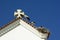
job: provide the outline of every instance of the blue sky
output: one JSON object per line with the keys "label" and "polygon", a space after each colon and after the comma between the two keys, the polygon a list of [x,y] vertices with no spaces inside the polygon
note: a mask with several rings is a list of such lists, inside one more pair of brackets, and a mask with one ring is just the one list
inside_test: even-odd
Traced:
{"label": "blue sky", "polygon": [[37,26],[45,25],[43,26],[47,28],[50,30],[51,34],[49,39],[47,40],[59,40],[60,38],[60,1],[58,0],[0,0],[0,27],[6,24],[11,21],[15,18],[14,15],[14,11],[16,11],[16,9],[22,9],[25,13],[25,15],[26,13],[29,17],[30,15],[31,21],[35,21]]}

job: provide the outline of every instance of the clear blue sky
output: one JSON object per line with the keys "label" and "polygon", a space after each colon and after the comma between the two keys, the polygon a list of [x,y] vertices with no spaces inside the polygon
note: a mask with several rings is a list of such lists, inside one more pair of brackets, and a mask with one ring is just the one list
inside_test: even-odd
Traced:
{"label": "clear blue sky", "polygon": [[15,10],[20,8],[21,9],[29,16],[30,16],[31,20],[31,21],[35,21],[37,26],[39,26],[43,25],[50,30],[51,34],[49,39],[47,40],[60,40],[60,1],[58,0],[0,0],[0,27],[6,24],[14,19],[14,12]]}

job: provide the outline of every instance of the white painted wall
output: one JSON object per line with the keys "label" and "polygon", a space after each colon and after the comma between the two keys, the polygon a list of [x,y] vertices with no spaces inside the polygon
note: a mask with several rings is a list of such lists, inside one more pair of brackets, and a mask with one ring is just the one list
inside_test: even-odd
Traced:
{"label": "white painted wall", "polygon": [[21,25],[18,26],[14,29],[7,33],[1,37],[0,36],[0,40],[45,40],[43,39],[42,39],[31,32],[25,28]]}

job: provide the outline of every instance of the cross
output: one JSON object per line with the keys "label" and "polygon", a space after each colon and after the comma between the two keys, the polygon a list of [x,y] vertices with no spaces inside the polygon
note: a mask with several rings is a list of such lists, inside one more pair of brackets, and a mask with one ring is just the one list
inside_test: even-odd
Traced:
{"label": "cross", "polygon": [[22,18],[21,14],[24,15],[25,15],[24,12],[23,13],[21,9],[17,9],[17,12],[14,12],[14,16],[17,16],[18,19],[19,17]]}

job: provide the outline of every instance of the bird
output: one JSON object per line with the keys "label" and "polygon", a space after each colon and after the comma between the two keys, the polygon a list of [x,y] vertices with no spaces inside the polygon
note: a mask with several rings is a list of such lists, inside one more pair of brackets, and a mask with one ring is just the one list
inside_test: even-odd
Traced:
{"label": "bird", "polygon": [[29,20],[30,20],[29,16],[25,15],[23,16],[28,19]]}

